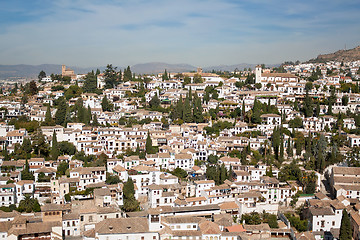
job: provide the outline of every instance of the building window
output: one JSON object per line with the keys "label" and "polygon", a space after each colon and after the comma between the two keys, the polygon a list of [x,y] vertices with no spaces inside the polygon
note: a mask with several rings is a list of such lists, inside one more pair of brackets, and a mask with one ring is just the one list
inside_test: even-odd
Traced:
{"label": "building window", "polygon": [[151,215],[151,222],[159,222],[159,215]]}

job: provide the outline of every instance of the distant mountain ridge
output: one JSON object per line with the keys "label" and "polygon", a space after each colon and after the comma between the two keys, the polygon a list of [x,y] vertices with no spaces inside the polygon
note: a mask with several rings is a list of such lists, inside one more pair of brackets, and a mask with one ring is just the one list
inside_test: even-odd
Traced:
{"label": "distant mountain ridge", "polygon": [[[38,74],[43,70],[48,76],[52,73],[57,74],[61,73],[61,64],[52,64],[30,65],[20,64],[18,65],[0,65],[0,80],[23,78],[37,78]],[[196,71],[198,68],[189,64],[171,64],[160,62],[148,62],[150,63],[136,64],[131,66],[131,71],[137,74],[154,74],[163,73],[165,69],[169,72],[175,73],[182,72]],[[228,65],[220,65],[216,66],[202,67],[204,71],[233,71],[237,69],[242,71],[245,68],[254,68],[257,64],[240,63],[242,64]],[[66,66],[74,70],[76,74],[85,74],[93,70],[100,69],[102,72],[106,67],[90,67],[84,68],[72,66]],[[269,67],[277,66],[280,64],[275,64],[271,65],[265,65]],[[118,70],[122,69],[123,71],[124,67],[118,67]]]}
{"label": "distant mountain ridge", "polygon": [[[61,65],[57,64],[51,64],[31,65],[20,64],[18,65],[0,65],[0,79],[24,78],[37,78],[38,75],[42,70],[46,72],[46,74],[50,75],[52,73],[56,74],[60,74],[61,72]],[[68,66],[72,69],[77,73],[87,73],[92,70],[96,70],[98,68],[84,68]],[[101,70],[105,69],[105,67],[97,67]]]}
{"label": "distant mountain ridge", "polygon": [[347,50],[339,50],[333,53],[325,54],[321,54],[316,57],[316,58],[309,60],[309,62],[317,62],[336,61],[355,61],[360,60],[360,46],[357,46],[357,47]]}
{"label": "distant mountain ridge", "polygon": [[131,71],[136,73],[139,74],[152,74],[163,73],[165,69],[169,72],[178,72],[195,71],[197,68],[191,65],[187,64],[171,64],[160,62],[149,62],[151,63],[136,64],[132,66],[131,67]]}

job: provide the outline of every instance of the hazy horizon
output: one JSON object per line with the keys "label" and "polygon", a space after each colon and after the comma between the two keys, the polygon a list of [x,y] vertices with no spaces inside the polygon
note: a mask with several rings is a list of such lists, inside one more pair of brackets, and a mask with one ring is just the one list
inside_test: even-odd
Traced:
{"label": "hazy horizon", "polygon": [[272,1],[258,0],[245,1],[229,0],[168,1],[158,0],[142,1],[90,0],[30,1],[2,1],[0,11],[0,47],[2,55],[0,65],[28,64],[33,65],[48,64],[65,64],[69,66],[88,67],[105,66],[110,63],[116,66],[123,66],[153,62],[161,62],[171,64],[187,64],[206,67],[220,65],[231,65],[243,63],[255,64],[259,63],[272,64],[298,60],[303,61],[314,58],[319,54],[332,52],[345,48],[349,49],[359,45],[360,33],[358,25],[360,21],[360,4],[356,1],[311,1],[293,2],[281,0]]}

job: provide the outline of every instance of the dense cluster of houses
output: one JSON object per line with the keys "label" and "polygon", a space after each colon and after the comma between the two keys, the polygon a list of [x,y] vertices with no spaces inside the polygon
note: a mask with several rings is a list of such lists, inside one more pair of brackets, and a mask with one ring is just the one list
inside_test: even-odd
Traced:
{"label": "dense cluster of houses", "polygon": [[[139,82],[133,81],[125,82],[113,89],[105,89],[102,94],[84,93],[79,96],[83,101],[84,107],[89,108],[101,126],[88,126],[83,123],[67,123],[66,127],[57,125],[39,127],[50,147],[55,133],[58,142],[68,142],[73,144],[78,152],[94,156],[107,155],[106,166],[86,167],[82,161],[71,156],[60,156],[55,160],[46,160],[41,157],[7,161],[4,156],[0,157],[0,207],[16,206],[29,195],[41,203],[41,212],[24,214],[0,211],[0,239],[47,239],[80,238],[89,240],[102,239],[193,239],[218,240],[287,238],[294,239],[333,239],[339,238],[339,229],[344,208],[350,213],[354,238],[359,238],[360,222],[360,169],[348,167],[332,167],[327,174],[333,200],[322,192],[319,172],[316,188],[319,192],[310,197],[301,198],[306,204],[306,214],[311,232],[297,233],[283,214],[302,187],[294,181],[283,182],[278,179],[280,170],[273,166],[243,164],[239,158],[227,156],[229,152],[248,148],[255,151],[267,146],[275,127],[281,125],[290,129],[288,121],[300,118],[303,124],[295,129],[305,135],[321,132],[328,138],[337,121],[336,117],[326,115],[328,108],[322,104],[319,117],[305,117],[291,103],[304,100],[306,80],[317,68],[322,74],[307,93],[316,99],[330,98],[330,85],[339,90],[342,83],[354,83],[359,77],[359,61],[346,63],[306,64],[284,66],[288,73],[277,73],[257,66],[253,72],[256,89],[247,89],[236,83],[246,81],[246,77],[234,77],[226,79],[212,73],[203,73],[201,69],[194,73],[183,73],[192,80],[200,75],[204,82],[184,84],[182,79],[170,73],[170,80],[163,81],[159,76],[148,76],[152,80],[145,86],[148,90],[144,97],[147,104],[156,94],[164,107],[185,98],[190,90],[203,99],[207,87],[212,87],[219,97],[202,103],[204,114],[219,108],[219,120],[234,123],[231,127],[221,130],[217,136],[209,136],[206,132],[206,127],[211,127],[213,122],[200,123],[164,124],[161,119],[169,119],[169,113],[143,109],[142,99],[128,95],[138,91]],[[0,123],[0,147],[11,155],[31,135],[27,130],[8,124],[11,119],[26,115],[30,121],[44,121],[47,109],[43,104],[52,104],[59,98],[64,96],[64,90],[53,90],[54,82],[47,76],[38,94],[27,102],[7,98],[0,101],[0,116],[7,121]],[[239,108],[247,112],[253,108],[255,100],[278,107],[279,114],[261,114],[261,124],[250,124],[242,119],[227,119],[221,115]],[[338,91],[333,109],[333,113],[359,112],[360,94]],[[196,164],[207,161],[210,155],[218,156],[218,164],[224,166],[232,175],[220,185],[206,178],[206,164]],[[122,212],[121,207],[124,203],[123,186],[130,177],[133,181],[135,194],[142,210],[138,212]],[[242,215],[254,212],[276,214],[279,228],[270,228],[269,224],[249,225],[240,221]],[[152,145],[158,149],[157,154],[146,154],[144,159],[137,155],[117,157],[129,151],[145,150],[148,136],[152,141]],[[360,136],[344,132],[348,148],[360,146]],[[128,126],[118,124],[120,118],[141,120],[148,119],[148,123]],[[73,71],[63,66],[63,75],[69,76],[81,86],[83,76],[76,76]],[[102,111],[101,101],[105,95],[115,107],[113,112]],[[354,118],[344,118],[342,127],[347,130],[357,129]],[[21,174],[27,163],[36,180],[23,180]],[[63,161],[69,163],[69,172],[64,176],[57,176],[58,168]],[[179,168],[185,170],[188,175],[186,180],[180,179],[171,172]],[[100,73],[97,77],[97,88],[105,86],[105,75]],[[108,176],[117,176],[122,182],[110,185],[106,183]],[[284,147],[288,147],[292,140],[284,134]],[[76,104],[77,98],[68,99],[69,106]],[[345,96],[349,99],[345,105],[341,100]],[[256,130],[262,134],[244,134]],[[344,69],[350,71],[352,78],[348,76]],[[52,107],[51,114],[55,115],[56,109]],[[45,177],[49,181],[39,181]]]}

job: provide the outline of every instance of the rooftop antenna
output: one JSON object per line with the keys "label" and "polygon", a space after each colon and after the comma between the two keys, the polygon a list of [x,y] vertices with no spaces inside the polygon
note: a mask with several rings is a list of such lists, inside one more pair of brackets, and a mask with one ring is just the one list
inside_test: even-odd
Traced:
{"label": "rooftop antenna", "polygon": [[346,49],[346,42],[345,44],[345,51]]}

